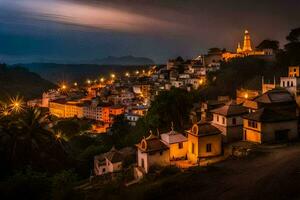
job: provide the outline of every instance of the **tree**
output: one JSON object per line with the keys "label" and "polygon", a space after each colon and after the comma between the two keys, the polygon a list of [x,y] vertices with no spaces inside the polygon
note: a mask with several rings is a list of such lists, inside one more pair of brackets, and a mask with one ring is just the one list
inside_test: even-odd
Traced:
{"label": "tree", "polygon": [[125,138],[131,131],[131,127],[128,122],[125,118],[124,115],[119,115],[114,118],[114,122],[110,130],[110,138],[109,136],[110,143],[118,148],[128,146],[128,144],[126,144]]}
{"label": "tree", "polygon": [[299,42],[300,34],[300,28],[296,28],[291,31],[287,37],[287,39],[289,42],[289,43],[285,45],[285,51],[286,51],[285,55],[288,61],[287,65],[299,65],[300,63],[300,40]]}
{"label": "tree", "polygon": [[179,55],[176,59],[177,62],[184,62],[184,59],[180,56]]}
{"label": "tree", "polygon": [[8,160],[4,161],[9,163],[11,167],[11,170],[21,168],[28,165],[35,169],[46,169],[50,171],[54,171],[61,168],[66,167],[68,159],[65,149],[65,145],[64,141],[60,141],[47,127],[48,123],[48,114],[42,113],[40,109],[36,108],[27,108],[20,114],[16,114],[16,116],[11,116],[9,120],[2,123],[12,124],[9,126],[5,126],[4,133],[7,139],[2,142],[8,143],[7,150],[4,152],[7,156]]}
{"label": "tree", "polygon": [[181,89],[174,88],[169,91],[165,91],[160,93],[155,99],[152,103],[150,108],[145,118],[148,127],[155,131],[158,129],[166,130],[170,129],[171,123],[172,121],[176,128],[182,130],[189,124],[189,113],[193,105],[193,99],[191,94],[185,90]]}
{"label": "tree", "polygon": [[222,51],[221,49],[217,47],[212,47],[214,48],[210,48],[208,51],[208,54],[217,54],[222,53],[223,49]]}
{"label": "tree", "polygon": [[74,120],[64,120],[57,122],[57,123],[53,128],[54,130],[58,132],[60,131],[67,140],[71,139],[72,137],[77,136],[80,132],[80,126],[78,122]]}
{"label": "tree", "polygon": [[299,42],[300,34],[300,26],[299,28],[293,29],[291,31],[287,37],[286,38],[288,41],[293,43],[294,42]]}
{"label": "tree", "polygon": [[256,48],[261,50],[265,49],[269,49],[278,50],[279,48],[279,41],[274,40],[270,40],[266,39],[267,40],[263,40]]}

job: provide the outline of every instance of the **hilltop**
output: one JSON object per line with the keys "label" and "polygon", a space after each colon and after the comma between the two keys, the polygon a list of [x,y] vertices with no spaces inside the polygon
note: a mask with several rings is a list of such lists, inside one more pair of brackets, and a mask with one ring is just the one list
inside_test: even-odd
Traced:
{"label": "hilltop", "polygon": [[55,84],[52,83],[46,80],[45,80],[35,73],[31,72],[27,69],[20,67],[9,67],[4,64],[3,63],[0,67],[0,100],[5,100],[10,96],[14,96],[19,95],[27,99],[32,98],[39,97],[43,92],[49,90],[47,89],[55,88]]}

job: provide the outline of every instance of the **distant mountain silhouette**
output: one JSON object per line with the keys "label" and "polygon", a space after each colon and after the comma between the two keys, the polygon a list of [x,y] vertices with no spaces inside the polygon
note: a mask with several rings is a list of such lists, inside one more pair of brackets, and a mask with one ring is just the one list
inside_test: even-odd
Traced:
{"label": "distant mountain silhouette", "polygon": [[121,57],[108,56],[108,57],[100,59],[96,59],[93,61],[95,64],[110,65],[145,65],[154,64],[154,61],[148,58],[144,57],[143,57],[125,56]]}
{"label": "distant mountain silhouette", "polygon": [[20,66],[29,69],[29,71],[34,72],[40,75],[41,77],[54,83],[58,83],[63,80],[68,82],[72,82],[74,81],[78,82],[88,79],[96,79],[101,76],[108,77],[112,73],[123,74],[128,71],[131,72],[137,70],[148,69],[151,64],[147,65],[128,65],[106,64],[69,64],[47,63],[24,63],[18,64],[13,66]]}

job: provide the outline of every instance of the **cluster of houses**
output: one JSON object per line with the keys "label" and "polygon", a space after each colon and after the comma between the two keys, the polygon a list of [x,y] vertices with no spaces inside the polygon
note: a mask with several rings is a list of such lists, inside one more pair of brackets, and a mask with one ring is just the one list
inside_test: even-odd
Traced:
{"label": "cluster of houses", "polygon": [[57,90],[52,90],[43,93],[42,98],[33,100],[27,102],[29,106],[37,106],[49,109],[49,112],[54,116],[61,118],[74,118],[87,119],[93,121],[91,133],[98,134],[107,132],[113,123],[116,116],[124,115],[130,125],[135,126],[138,119],[145,115],[148,109],[150,100],[152,96],[152,91],[149,82],[135,80],[138,78],[136,77],[129,77],[124,80],[118,80],[95,83],[90,82],[81,87],[77,84],[71,87],[63,85]]}
{"label": "cluster of houses", "polygon": [[[136,146],[136,167],[134,167],[134,174],[136,179],[139,179],[151,171],[151,167],[161,166],[161,167],[173,165],[180,167],[187,167],[197,165],[201,165],[202,162],[206,162],[222,156],[224,152],[224,146],[239,141],[246,141],[259,144],[294,140],[299,137],[298,132],[299,122],[298,113],[299,109],[298,100],[298,89],[300,73],[300,67],[289,67],[289,77],[281,77],[280,84],[273,83],[273,86],[262,84],[262,88],[268,88],[268,90],[261,91],[245,90],[238,90],[236,99],[231,99],[223,97],[217,100],[203,102],[200,111],[199,119],[194,121],[193,125],[189,130],[184,133],[178,133],[172,127],[170,132],[156,135],[151,132],[149,136],[142,139]],[[96,158],[95,156],[95,162],[99,163]]]}

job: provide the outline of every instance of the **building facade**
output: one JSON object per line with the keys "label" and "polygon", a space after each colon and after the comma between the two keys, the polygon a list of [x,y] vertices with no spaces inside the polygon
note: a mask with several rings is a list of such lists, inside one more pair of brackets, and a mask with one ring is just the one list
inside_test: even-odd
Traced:
{"label": "building facade", "polygon": [[220,156],[222,153],[222,139],[221,132],[215,127],[208,123],[200,123],[198,124],[194,124],[191,130],[188,131],[188,149],[187,156],[188,160],[192,163],[200,163],[201,159],[206,159],[211,157]]}

